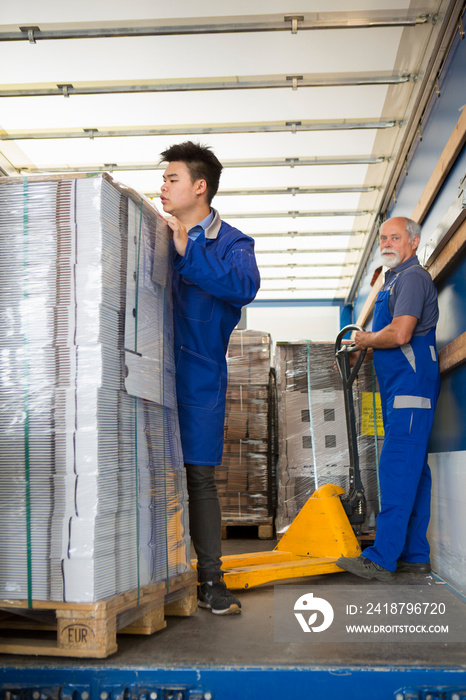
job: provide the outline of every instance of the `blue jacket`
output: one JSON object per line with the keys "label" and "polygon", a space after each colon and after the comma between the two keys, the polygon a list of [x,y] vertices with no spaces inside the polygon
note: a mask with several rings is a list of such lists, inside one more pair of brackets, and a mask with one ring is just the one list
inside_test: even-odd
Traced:
{"label": "blue jacket", "polygon": [[240,319],[242,307],[254,300],[260,285],[260,277],[254,254],[254,240],[221,220],[216,211],[212,224],[194,241],[189,239],[184,257],[175,254],[173,264],[174,343],[175,347],[176,385],[184,463],[216,466],[222,463],[227,375],[226,354],[230,335]]}

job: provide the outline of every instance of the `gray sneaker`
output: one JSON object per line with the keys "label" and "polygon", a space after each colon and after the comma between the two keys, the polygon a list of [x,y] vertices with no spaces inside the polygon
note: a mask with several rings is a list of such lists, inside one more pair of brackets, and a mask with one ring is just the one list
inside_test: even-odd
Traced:
{"label": "gray sneaker", "polygon": [[341,557],[335,562],[337,566],[357,576],[368,579],[375,579],[381,581],[387,581],[394,578],[394,573],[376,564],[362,555],[354,558],[348,557]]}
{"label": "gray sneaker", "polygon": [[241,612],[241,604],[239,600],[229,592],[222,578],[219,577],[218,580],[204,582],[199,584],[198,591],[198,605],[203,608],[210,609],[214,614],[219,615],[237,614]]}

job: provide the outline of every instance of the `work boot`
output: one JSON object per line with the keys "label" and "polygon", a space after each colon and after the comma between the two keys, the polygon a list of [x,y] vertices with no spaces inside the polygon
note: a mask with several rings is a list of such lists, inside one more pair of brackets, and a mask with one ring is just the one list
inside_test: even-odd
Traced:
{"label": "work boot", "polygon": [[431,566],[429,562],[409,562],[398,560],[397,565],[397,573],[405,573],[426,574],[431,572]]}
{"label": "work boot", "polygon": [[229,592],[225,584],[221,575],[215,575],[212,580],[200,583],[198,587],[198,603],[199,607],[210,609],[214,614],[219,615],[237,614],[241,612],[241,604],[239,600]]}
{"label": "work boot", "polygon": [[380,581],[388,581],[394,578],[394,573],[378,565],[362,555],[354,558],[348,557],[341,557],[335,562],[337,566],[357,576],[367,579],[376,579]]}

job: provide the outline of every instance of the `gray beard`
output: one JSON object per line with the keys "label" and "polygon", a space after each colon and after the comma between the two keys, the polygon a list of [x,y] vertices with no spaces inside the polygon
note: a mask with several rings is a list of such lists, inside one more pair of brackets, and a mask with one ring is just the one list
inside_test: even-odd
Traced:
{"label": "gray beard", "polygon": [[392,269],[396,267],[400,264],[400,257],[395,251],[390,258],[387,254],[382,254],[382,258],[384,265],[390,269]]}

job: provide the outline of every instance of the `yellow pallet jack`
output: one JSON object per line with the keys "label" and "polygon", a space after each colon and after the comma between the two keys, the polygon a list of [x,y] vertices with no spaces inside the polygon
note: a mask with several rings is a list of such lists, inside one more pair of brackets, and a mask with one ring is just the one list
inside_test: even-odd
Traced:
{"label": "yellow pallet jack", "polygon": [[365,351],[360,353],[352,369],[349,354],[357,349],[354,344],[342,344],[343,337],[350,331],[364,329],[356,325],[349,325],[340,330],[335,343],[336,364],[342,380],[344,390],[350,464],[348,493],[339,486],[331,484],[323,485],[314,492],[304,505],[274,549],[269,551],[226,556],[222,557],[222,568],[226,585],[231,589],[245,589],[269,583],[342,571],[335,563],[340,556],[357,557],[362,553],[357,537],[359,529],[365,518],[365,497],[360,475],[352,387],[365,355]]}

